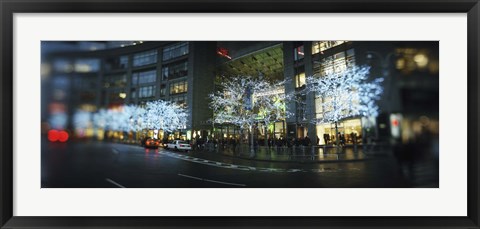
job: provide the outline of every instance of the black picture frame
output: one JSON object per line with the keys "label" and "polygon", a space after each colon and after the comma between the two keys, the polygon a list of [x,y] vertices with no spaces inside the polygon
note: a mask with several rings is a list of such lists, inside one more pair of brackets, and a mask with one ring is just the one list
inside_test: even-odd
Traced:
{"label": "black picture frame", "polygon": [[[82,1],[50,0],[0,0],[1,19],[0,52],[2,56],[0,64],[1,74],[1,103],[0,110],[1,126],[0,130],[1,168],[0,185],[1,189],[0,202],[1,228],[139,228],[214,228],[345,228],[370,227],[383,228],[479,228],[479,183],[478,130],[479,66],[479,21],[480,5],[478,0],[385,0],[381,1],[371,0],[305,0],[301,1],[289,0],[231,0],[227,1],[213,0],[145,0],[141,1],[129,0],[112,1],[108,0],[86,0]],[[313,12],[344,13],[348,12],[377,13],[423,12],[430,13],[468,13],[468,162],[468,216],[464,217],[23,217],[13,216],[13,132],[13,64],[13,17],[15,13],[82,13],[80,12],[114,13],[186,12],[190,13],[205,12],[213,13],[218,12],[228,13],[257,12],[273,13],[278,12],[294,12],[298,13]]]}

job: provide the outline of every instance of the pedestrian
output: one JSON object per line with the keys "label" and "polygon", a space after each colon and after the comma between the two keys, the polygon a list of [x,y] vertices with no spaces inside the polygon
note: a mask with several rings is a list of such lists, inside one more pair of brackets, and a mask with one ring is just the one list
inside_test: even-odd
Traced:
{"label": "pedestrian", "polygon": [[340,133],[340,144],[343,146],[345,146],[345,135],[342,133]]}
{"label": "pedestrian", "polygon": [[324,145],[327,145],[328,144],[329,134],[325,133],[326,134],[323,134],[324,141]]}
{"label": "pedestrian", "polygon": [[317,134],[316,141],[316,145],[320,145],[320,140],[318,135]]}
{"label": "pedestrian", "polygon": [[304,140],[304,145],[306,146],[310,146],[311,145],[311,141],[309,137],[307,136],[309,135],[307,135]]}

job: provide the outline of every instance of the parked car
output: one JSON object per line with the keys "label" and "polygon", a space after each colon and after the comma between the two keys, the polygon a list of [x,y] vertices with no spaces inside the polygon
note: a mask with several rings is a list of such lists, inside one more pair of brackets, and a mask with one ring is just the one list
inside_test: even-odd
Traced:
{"label": "parked car", "polygon": [[161,145],[161,141],[157,139],[156,139],[149,138],[145,140],[144,148],[145,147],[146,148],[155,148],[155,149],[159,147]]}
{"label": "parked car", "polygon": [[192,145],[186,141],[179,140],[175,140],[168,143],[166,148],[170,149],[181,150],[189,151],[192,150]]}

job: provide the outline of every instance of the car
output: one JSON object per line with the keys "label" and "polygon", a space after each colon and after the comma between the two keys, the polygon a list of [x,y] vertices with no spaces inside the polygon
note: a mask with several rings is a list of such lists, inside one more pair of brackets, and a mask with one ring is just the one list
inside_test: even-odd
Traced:
{"label": "car", "polygon": [[192,145],[186,141],[179,140],[175,140],[168,143],[166,148],[170,149],[181,150],[189,151],[192,150]]}
{"label": "car", "polygon": [[147,138],[149,139],[146,139],[144,146],[146,148],[155,148],[155,149],[157,148],[161,145],[161,141],[157,139]]}

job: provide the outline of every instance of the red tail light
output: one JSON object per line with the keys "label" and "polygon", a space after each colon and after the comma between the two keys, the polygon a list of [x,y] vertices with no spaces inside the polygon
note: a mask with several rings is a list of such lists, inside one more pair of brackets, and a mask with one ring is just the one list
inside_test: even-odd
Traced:
{"label": "red tail light", "polygon": [[56,130],[49,130],[48,133],[48,140],[52,142],[54,142],[58,140],[59,138],[59,132]]}

